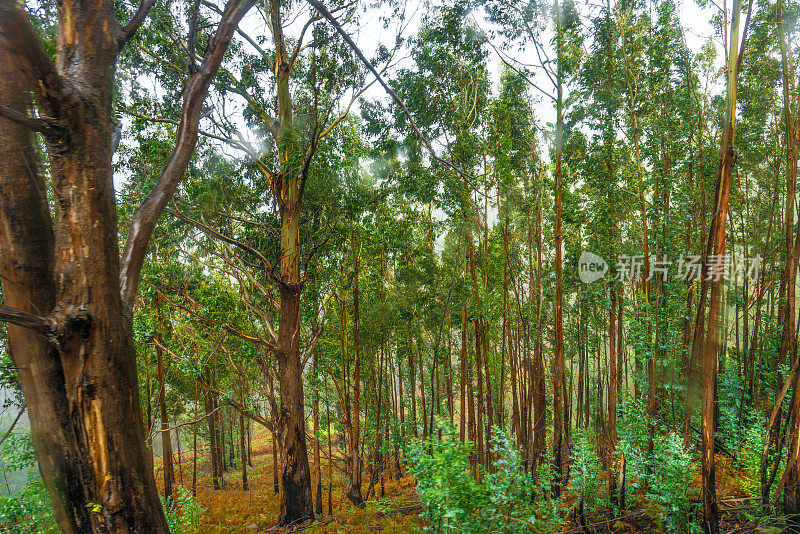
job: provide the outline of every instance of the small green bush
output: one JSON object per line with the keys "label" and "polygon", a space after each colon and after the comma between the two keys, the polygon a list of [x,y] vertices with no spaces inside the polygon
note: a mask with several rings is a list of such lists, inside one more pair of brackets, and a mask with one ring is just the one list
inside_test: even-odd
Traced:
{"label": "small green bush", "polygon": [[199,502],[191,491],[180,485],[175,488],[172,500],[162,501],[168,525],[172,534],[198,534],[202,518],[202,508]]}
{"label": "small green bush", "polygon": [[690,500],[693,491],[690,485],[694,472],[689,453],[684,450],[681,439],[677,434],[672,433],[663,438],[655,440],[652,461],[653,468],[649,478],[649,491],[646,498],[660,510],[657,519],[662,529],[668,532],[702,532],[691,507]]}
{"label": "small green bush", "polygon": [[583,497],[584,503],[585,512],[594,512],[601,504],[606,504],[604,499],[599,498],[599,486],[600,462],[594,446],[595,439],[592,431],[588,429],[574,429],[574,435],[573,464],[570,479],[570,484],[572,492]]}
{"label": "small green bush", "polygon": [[519,455],[507,434],[495,429],[493,436],[493,452],[495,456],[495,472],[481,472],[481,482],[477,482],[471,473],[468,460],[471,444],[462,445],[459,441],[454,428],[446,422],[439,422],[443,429],[441,440],[433,436],[424,441],[412,439],[408,445],[408,462],[417,484],[417,490],[425,507],[423,514],[429,523],[428,529],[437,532],[484,533],[513,533],[530,531],[547,532],[540,528],[535,514],[536,508],[532,502],[539,491],[521,467]]}
{"label": "small green bush", "polygon": [[13,494],[0,495],[0,531],[11,534],[20,534],[34,532],[45,534],[58,532],[46,488],[39,472],[34,453],[30,434],[26,432],[11,433],[2,444],[2,472],[5,477],[12,473],[20,471],[28,471],[27,479],[25,487]]}

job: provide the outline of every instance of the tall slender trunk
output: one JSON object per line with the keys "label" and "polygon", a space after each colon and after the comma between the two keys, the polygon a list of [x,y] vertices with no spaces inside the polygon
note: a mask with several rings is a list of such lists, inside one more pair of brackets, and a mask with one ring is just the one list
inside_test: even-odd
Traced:
{"label": "tall slender trunk", "polygon": [[564,375],[563,302],[562,216],[563,171],[562,166],[563,135],[564,124],[562,74],[563,37],[560,0],[556,5],[556,25],[557,71],[556,75],[557,109],[555,180],[555,216],[554,235],[556,284],[555,293],[555,309],[553,379],[553,408],[554,420],[553,443],[554,471],[553,494],[558,498],[565,483],[566,462],[565,453],[566,452],[564,394],[565,388]]}
{"label": "tall slender trunk", "polygon": [[459,437],[461,443],[465,443],[466,407],[465,398],[466,392],[467,370],[467,305],[464,301],[462,309],[461,340],[460,363],[460,414]]}
{"label": "tall slender trunk", "polygon": [[613,467],[614,457],[617,441],[617,393],[618,387],[617,364],[617,309],[617,287],[612,285],[610,289],[611,302],[609,316],[609,359],[608,370],[609,376],[608,399],[608,419],[606,428],[608,447],[609,485],[610,499],[615,505],[617,501],[616,486]]}
{"label": "tall slender trunk", "polygon": [[279,525],[289,525],[314,518],[310,471],[307,452],[302,367],[299,345],[300,300],[303,287],[300,277],[301,255],[300,239],[301,183],[303,178],[295,160],[299,149],[294,138],[293,111],[289,82],[292,66],[284,43],[283,27],[278,0],[271,0],[269,8],[271,28],[275,47],[275,63],[278,113],[280,128],[277,137],[280,171],[279,179],[272,182],[273,196],[278,206],[281,220],[279,289],[280,293],[278,342],[276,351],[281,404],[277,423],[279,436],[281,468],[281,497]]}
{"label": "tall slender trunk", "polygon": [[531,467],[532,473],[536,476],[546,448],[546,400],[545,369],[543,357],[543,309],[544,305],[543,292],[542,261],[542,199],[541,176],[540,173],[537,177],[537,198],[535,210],[536,238],[536,326],[537,330],[534,345],[533,378],[531,382],[533,405],[533,425],[531,433],[533,437]]}
{"label": "tall slender trunk", "polygon": [[[361,492],[361,458],[359,450],[360,436],[360,375],[361,367],[359,331],[360,323],[359,294],[359,256],[360,252],[358,246],[354,244],[354,279],[352,292],[353,296],[353,326],[354,366],[351,380],[353,384],[353,410],[351,439],[349,448],[350,456],[349,465],[350,469],[348,485],[345,492],[349,500],[357,506],[363,505],[363,498]],[[350,387],[344,383],[345,388]]]}
{"label": "tall slender trunk", "polygon": [[[427,437],[429,432],[427,416],[427,407],[425,389],[425,385],[423,363],[423,356],[422,337],[421,332],[417,338],[418,352],[418,358],[417,362],[420,381],[420,399],[422,414],[423,429],[422,434],[423,440]],[[434,409],[432,405],[430,409]]]}
{"label": "tall slender trunk", "polygon": [[[193,423],[193,445],[192,468],[192,495],[196,497],[197,491],[196,492],[197,478],[197,448],[198,422]],[[199,395],[197,390],[197,386],[195,386],[195,397],[194,418],[197,422],[199,418]]]}
{"label": "tall slender trunk", "polygon": [[[158,400],[161,425],[161,437],[162,447],[164,494],[165,499],[171,500],[173,496],[173,488],[175,481],[174,470],[172,458],[172,447],[168,416],[166,404],[166,390],[163,363],[162,338],[160,330],[157,335],[157,342],[156,347],[159,390]],[[159,299],[158,307],[161,308]]]}
{"label": "tall slender trunk", "polygon": [[375,433],[375,443],[373,453],[372,464],[373,468],[367,493],[368,500],[379,477],[383,477],[383,461],[381,433],[381,427],[383,391],[383,378],[384,344],[381,343],[379,359],[377,367],[377,389],[375,390],[376,400]]}
{"label": "tall slender trunk", "polygon": [[[715,411],[717,368],[717,355],[720,341],[719,330],[719,323],[721,319],[721,305],[723,289],[723,279],[710,280],[710,299],[706,333],[703,345],[702,416],[702,463],[701,467],[704,529],[708,534],[717,534],[719,530],[719,510],[716,497],[715,476]],[[709,231],[708,246],[718,258],[725,254],[726,244],[725,228],[730,194],[732,169],[735,160],[734,149],[734,128],[736,101],[737,79],[739,64],[738,38],[741,7],[741,0],[736,0],[734,4],[729,43],[730,43],[727,78],[727,104],[716,187],[713,231]]]}
{"label": "tall slender trunk", "polygon": [[[239,422],[240,452],[242,475],[242,487],[243,491],[247,491],[249,487],[248,483],[247,468],[248,461],[247,456],[246,436],[244,415],[239,412]],[[239,402],[243,407],[245,402],[244,387],[244,382],[242,379],[239,390]]]}
{"label": "tall slender trunk", "polygon": [[[315,391],[312,407],[313,417],[314,447],[314,471],[313,475],[315,491],[315,513],[320,516],[323,514],[322,493],[321,459],[320,450],[319,427],[319,393]],[[319,374],[318,357],[316,349],[313,355],[313,367],[315,376],[318,378]]]}
{"label": "tall slender trunk", "polygon": [[[795,312],[795,284],[797,269],[797,247],[800,243],[800,225],[797,230],[798,243],[793,241],[795,193],[798,168],[798,134],[797,119],[792,112],[797,103],[795,92],[794,63],[789,39],[784,23],[784,1],[778,2],[778,27],[780,34],[780,46],[782,62],[784,97],[784,118],[786,138],[787,176],[786,222],[785,233],[787,253],[784,275],[785,281],[785,300],[780,300],[784,308],[784,314],[779,310],[779,316],[783,317],[783,330],[778,363],[785,364],[789,356],[792,360],[792,366],[796,368],[797,350],[797,341],[794,328]],[[792,415],[787,427],[789,442],[786,470],[786,483],[784,493],[784,507],[795,526],[800,523],[800,435],[800,394],[798,390],[800,373],[795,372],[793,382],[793,393],[789,411]],[[783,379],[778,371],[776,389],[782,385]]]}

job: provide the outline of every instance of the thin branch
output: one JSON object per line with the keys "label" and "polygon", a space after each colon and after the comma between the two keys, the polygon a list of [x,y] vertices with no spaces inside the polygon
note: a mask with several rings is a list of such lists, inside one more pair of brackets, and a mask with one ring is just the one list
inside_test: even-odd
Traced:
{"label": "thin branch", "polygon": [[160,433],[161,433],[178,429],[182,427],[197,424],[202,421],[208,418],[218,411],[226,406],[223,404],[202,416],[192,421],[185,422],[166,428],[160,429],[155,427],[151,432],[148,438],[150,441],[156,437]]}
{"label": "thin branch", "polygon": [[748,5],[746,17],[744,27],[742,34],[742,42],[741,42],[737,59],[736,69],[736,73],[738,77],[740,71],[745,52],[745,46],[747,39],[747,35],[749,28],[751,19],[753,0],[749,0]]}
{"label": "thin branch", "polygon": [[[166,118],[151,117],[126,109],[123,112],[133,117],[155,124],[168,124],[176,126],[180,126],[180,121],[172,119]],[[199,130],[199,135],[220,141],[240,150],[246,150],[246,148],[237,140],[208,132],[209,131]]]}
{"label": "thin branch", "polygon": [[156,0],[141,0],[141,1],[136,11],[130,20],[122,29],[122,35],[118,42],[120,47],[126,43],[139,29],[148,15]]}
{"label": "thin branch", "polygon": [[199,120],[209,87],[218,70],[239,22],[254,4],[256,0],[229,0],[214,35],[209,40],[203,60],[196,73],[190,74],[183,89],[183,102],[176,143],[155,185],[133,216],[121,260],[120,277],[120,288],[123,304],[128,310],[132,309],[146,253],[155,225],[183,178],[197,143]]}
{"label": "thin branch", "polygon": [[225,235],[214,229],[198,221],[193,219],[174,209],[167,208],[164,211],[183,221],[188,223],[213,237],[233,245],[255,256],[264,266],[269,274],[275,281],[279,281],[278,277],[274,274],[272,263],[256,249],[249,245],[232,237]]}
{"label": "thin branch", "polygon": [[246,333],[226,324],[203,316],[197,313],[190,308],[179,303],[172,299],[161,290],[151,283],[146,283],[153,289],[166,301],[171,305],[181,310],[202,322],[209,325],[219,327],[232,334],[244,340],[265,345],[268,347],[273,347],[275,346],[260,337]]}
{"label": "thin branch", "polygon": [[52,335],[55,331],[55,324],[52,320],[20,310],[3,305],[0,305],[0,321],[30,329],[45,335]]}
{"label": "thin branch", "polygon": [[197,72],[196,50],[197,46],[197,30],[199,10],[200,3],[199,0],[194,0],[191,10],[189,21],[189,29],[187,39],[187,71],[192,74]]}
{"label": "thin branch", "polygon": [[465,172],[460,169],[450,162],[439,157],[436,153],[430,142],[422,133],[419,129],[412,115],[403,101],[389,85],[366,57],[350,36],[346,33],[337,20],[319,0],[306,0],[316,9],[330,22],[356,55],[373,75],[384,89],[392,98],[401,109],[409,121],[410,125],[417,136],[423,143],[430,153],[431,158],[450,168],[463,177],[468,177]]}
{"label": "thin branch", "polygon": [[228,398],[218,389],[211,386],[201,377],[197,377],[196,380],[205,391],[217,395],[222,402],[230,406],[243,415],[264,426],[272,432],[275,428],[272,422],[265,418],[248,410],[241,404],[233,400]]}
{"label": "thin branch", "polygon": [[25,410],[25,406],[23,406],[12,423],[11,425],[0,439],[0,445],[6,440],[13,430],[23,414]]}
{"label": "thin branch", "polygon": [[42,119],[34,118],[14,110],[5,106],[0,105],[0,116],[26,127],[34,131],[39,132],[47,136],[52,135],[54,132],[55,127],[52,123]]}

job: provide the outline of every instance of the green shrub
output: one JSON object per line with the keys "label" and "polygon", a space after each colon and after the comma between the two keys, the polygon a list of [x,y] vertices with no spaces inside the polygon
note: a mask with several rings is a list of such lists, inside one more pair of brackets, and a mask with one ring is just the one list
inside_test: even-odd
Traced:
{"label": "green shrub", "polygon": [[752,497],[761,497],[760,471],[764,440],[766,432],[764,428],[759,425],[755,425],[747,431],[742,448],[738,452],[737,459],[745,474],[741,479],[742,488]]}
{"label": "green shrub", "polygon": [[428,529],[437,532],[484,533],[508,533],[525,532],[532,528],[539,532],[545,532],[537,522],[532,496],[538,495],[538,490],[521,468],[519,456],[506,433],[494,430],[493,451],[495,455],[495,473],[482,471],[481,482],[477,482],[470,472],[468,457],[472,444],[461,445],[454,428],[446,422],[440,422],[443,429],[441,440],[433,436],[424,441],[411,440],[408,445],[408,465],[414,475],[418,492],[425,507],[423,515],[429,522]]}
{"label": "green shrub", "polygon": [[58,532],[46,488],[38,470],[30,435],[26,432],[9,434],[2,445],[2,472],[4,477],[22,471],[27,471],[27,478],[24,487],[15,493],[0,496],[0,531],[15,534],[34,532],[46,534]]}
{"label": "green shrub", "polygon": [[593,444],[595,440],[592,430],[586,429],[574,429],[573,465],[571,469],[570,484],[572,492],[583,497],[585,512],[594,512],[600,504],[605,504],[605,500],[599,498],[599,484],[600,464],[597,453]]}
{"label": "green shrub", "polygon": [[199,502],[193,494],[189,490],[179,484],[175,489],[172,500],[162,501],[168,525],[172,534],[198,534],[202,518],[202,508]]}
{"label": "green shrub", "polygon": [[694,471],[689,453],[684,450],[681,438],[673,433],[662,438],[655,440],[652,461],[653,468],[649,478],[649,491],[647,495],[648,501],[656,506],[658,513],[657,521],[663,530],[670,532],[702,532],[690,505],[690,497],[693,491],[690,486]]}

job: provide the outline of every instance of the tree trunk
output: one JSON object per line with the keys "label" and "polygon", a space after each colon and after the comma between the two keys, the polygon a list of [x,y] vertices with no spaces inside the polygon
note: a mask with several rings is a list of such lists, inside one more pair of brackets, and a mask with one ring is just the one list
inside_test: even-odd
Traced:
{"label": "tree trunk", "polygon": [[563,97],[561,71],[563,37],[560,0],[556,6],[557,76],[557,111],[555,181],[555,221],[554,225],[555,275],[556,279],[554,316],[555,320],[554,333],[555,337],[553,363],[553,412],[554,416],[553,447],[554,469],[553,494],[557,499],[561,494],[562,486],[565,482],[565,468],[564,447],[565,443],[564,374],[563,305],[563,269],[562,246],[562,201],[563,179],[562,165],[563,123]]}
{"label": "tree trunk", "polygon": [[286,51],[279,1],[273,0],[270,4],[270,20],[275,48],[275,66],[280,127],[277,138],[280,173],[272,184],[273,196],[279,208],[281,222],[280,241],[280,272],[278,281],[280,294],[278,343],[276,351],[281,402],[278,423],[281,469],[281,508],[279,524],[285,526],[314,518],[310,471],[307,453],[302,368],[299,346],[300,318],[300,300],[303,287],[300,277],[301,256],[300,237],[301,179],[304,179],[295,161],[299,147],[294,139],[293,112],[289,82],[292,67]]}
{"label": "tree trunk", "polygon": [[466,393],[467,369],[467,305],[464,301],[462,309],[461,340],[460,363],[460,414],[459,437],[461,443],[465,443],[466,407],[465,397]]}
{"label": "tree trunk", "polygon": [[[360,359],[359,326],[360,322],[359,301],[359,253],[358,246],[354,246],[354,265],[353,302],[354,310],[353,323],[354,366],[351,380],[353,384],[353,409],[351,439],[349,447],[350,456],[349,471],[349,481],[345,493],[348,498],[355,506],[363,506],[363,498],[361,492],[361,457],[359,452],[360,432],[360,374],[361,364]],[[350,387],[345,383],[344,388]]]}
{"label": "tree trunk", "polygon": [[[319,428],[319,395],[318,390],[315,392],[312,406],[313,418],[314,446],[314,471],[313,475],[315,492],[315,513],[320,516],[323,514],[322,493],[321,458],[320,451]],[[313,362],[314,373],[317,379],[319,375],[318,362],[318,354],[315,349],[313,356]]]}
{"label": "tree trunk", "polygon": [[[783,18],[785,9],[784,2],[780,1],[778,5],[778,15],[777,19],[780,36],[784,94],[784,118],[786,138],[787,162],[787,191],[785,236],[787,249],[784,275],[786,288],[784,300],[780,299],[784,312],[779,308],[779,316],[783,318],[783,332],[779,356],[779,364],[785,364],[789,355],[793,360],[798,359],[794,326],[795,314],[795,283],[797,268],[797,252],[793,234],[795,191],[798,168],[798,152],[797,119],[792,113],[795,84],[793,58]],[[784,508],[794,524],[800,523],[800,435],[800,393],[798,389],[800,373],[795,373],[792,401],[790,407],[791,419],[788,423],[789,444],[786,468],[786,483],[784,493]],[[779,372],[775,386],[779,389],[783,382]],[[800,226],[797,234],[800,239]],[[782,282],[781,289],[785,288]]]}
{"label": "tree trunk", "polygon": [[172,456],[172,447],[166,403],[165,380],[163,366],[163,352],[161,346],[161,332],[157,334],[157,342],[156,346],[159,389],[159,395],[158,399],[161,423],[161,432],[163,468],[164,496],[166,500],[172,500],[173,494],[173,488],[175,480]]}
{"label": "tree trunk", "polygon": [[533,378],[531,383],[533,403],[533,424],[532,433],[533,438],[532,451],[531,470],[535,478],[546,448],[546,391],[543,352],[542,346],[543,342],[543,305],[542,248],[542,203],[541,174],[537,178],[536,227],[536,296],[537,314],[536,325],[537,331],[534,346]]}
{"label": "tree trunk", "polygon": [[617,503],[616,481],[613,467],[614,457],[617,441],[617,391],[618,387],[617,366],[617,326],[616,322],[617,316],[617,287],[612,284],[610,291],[611,303],[609,317],[609,360],[608,369],[609,377],[608,398],[607,442],[608,451],[607,464],[609,468],[609,485],[610,499],[613,505]]}
{"label": "tree trunk", "polygon": [[[715,478],[715,462],[714,451],[716,383],[717,375],[717,354],[719,347],[719,323],[721,319],[721,305],[723,289],[723,279],[710,281],[710,298],[707,328],[703,346],[702,415],[702,468],[703,528],[707,534],[717,534],[719,530],[719,512],[716,495]],[[713,231],[709,232],[708,247],[718,257],[725,254],[726,244],[725,228],[730,194],[732,169],[735,160],[734,149],[734,127],[736,100],[737,78],[740,57],[738,49],[739,23],[741,8],[741,0],[735,0],[733,8],[728,65],[726,120],[723,132],[716,188],[714,218],[716,222]]]}

